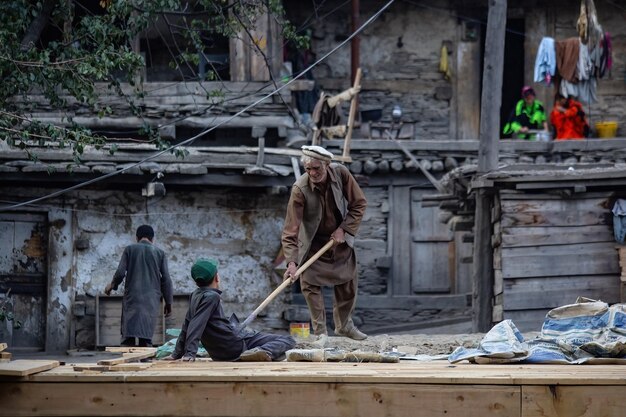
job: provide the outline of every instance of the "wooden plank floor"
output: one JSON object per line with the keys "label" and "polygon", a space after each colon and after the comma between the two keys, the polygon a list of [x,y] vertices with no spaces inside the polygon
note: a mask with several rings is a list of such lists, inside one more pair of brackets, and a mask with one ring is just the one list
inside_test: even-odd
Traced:
{"label": "wooden plank floor", "polygon": [[3,377],[0,381],[0,416],[244,416],[275,417],[370,416],[417,417],[444,416],[448,417],[509,416],[519,417],[626,416],[626,365],[491,365],[450,364],[445,361],[432,362],[401,362],[397,364],[355,363],[236,363],[213,362],[179,363],[157,362],[149,369],[133,372],[75,372],[72,366],[63,366],[23,378]]}

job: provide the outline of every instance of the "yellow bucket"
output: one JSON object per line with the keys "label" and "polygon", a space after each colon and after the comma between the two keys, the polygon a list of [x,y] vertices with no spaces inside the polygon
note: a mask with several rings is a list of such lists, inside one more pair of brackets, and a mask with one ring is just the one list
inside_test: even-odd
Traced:
{"label": "yellow bucket", "polygon": [[290,332],[291,336],[303,338],[308,338],[310,334],[310,327],[309,323],[291,323],[290,326]]}
{"label": "yellow bucket", "polygon": [[614,138],[616,134],[618,126],[618,123],[613,121],[607,122],[597,122],[595,125],[597,132],[599,138]]}

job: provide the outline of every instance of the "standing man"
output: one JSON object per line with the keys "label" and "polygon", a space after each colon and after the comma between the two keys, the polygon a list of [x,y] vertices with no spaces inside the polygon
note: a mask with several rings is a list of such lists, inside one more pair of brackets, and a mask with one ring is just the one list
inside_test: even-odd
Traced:
{"label": "standing man", "polygon": [[191,276],[198,287],[191,295],[189,306],[174,352],[163,360],[172,360],[195,361],[199,343],[200,341],[214,361],[271,361],[282,360],[286,351],[293,348],[296,343],[291,336],[257,332],[244,329],[238,330],[235,324],[225,317],[221,302],[220,277],[218,271],[218,262],[213,259],[198,259],[191,268]]}
{"label": "standing man", "polygon": [[136,232],[137,243],[127,246],[124,251],[118,267],[111,282],[105,287],[105,294],[109,296],[112,290],[117,290],[118,286],[126,279],[123,298],[121,331],[122,337],[121,346],[136,346],[134,338],[138,338],[138,346],[151,346],[151,340],[159,313],[161,297],[165,299],[165,306],[164,313],[167,317],[171,312],[171,306],[173,299],[173,290],[165,252],[153,245],[154,231],[150,225],[141,225]]}
{"label": "standing man", "polygon": [[333,155],[320,146],[302,146],[302,161],[306,172],[294,184],[289,201],[282,236],[283,251],[287,262],[287,269],[283,278],[293,279],[298,267],[319,250],[331,239],[336,243],[300,276],[301,288],[310,312],[314,333],[324,340],[327,334],[326,319],[322,286],[332,286],[334,290],[333,316],[336,334],[358,340],[364,340],[367,336],[354,325],[351,317],[356,304],[357,286],[357,275],[356,256],[353,248],[354,240],[365,211],[367,203],[364,194],[354,178],[345,166],[331,163]]}

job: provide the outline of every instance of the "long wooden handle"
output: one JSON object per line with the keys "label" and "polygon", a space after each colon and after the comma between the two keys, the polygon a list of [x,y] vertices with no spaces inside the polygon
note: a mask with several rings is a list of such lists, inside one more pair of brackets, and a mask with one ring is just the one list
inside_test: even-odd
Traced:
{"label": "long wooden handle", "polygon": [[279,287],[276,288],[243,322],[240,326],[240,329],[245,328],[279,293],[294,281],[314,262],[333,246],[334,240],[331,239],[317,252],[301,266],[296,271],[293,278],[284,280]]}

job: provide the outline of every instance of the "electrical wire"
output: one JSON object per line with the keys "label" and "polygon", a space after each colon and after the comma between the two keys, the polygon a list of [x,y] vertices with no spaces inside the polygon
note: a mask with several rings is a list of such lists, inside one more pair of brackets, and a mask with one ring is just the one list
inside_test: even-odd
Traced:
{"label": "electrical wire", "polygon": [[152,159],[156,158],[179,147],[187,144],[233,120],[242,114],[255,106],[286,88],[329,57],[344,46],[373,22],[390,6],[396,1],[390,0],[385,4],[379,10],[343,41],[286,83],[252,103],[233,115],[214,126],[207,129],[179,143],[169,147],[117,171],[112,172],[55,192],[24,202],[7,206],[0,207],[0,212],[13,210],[23,206],[59,196],[68,192],[76,190],[112,177],[118,175]]}

